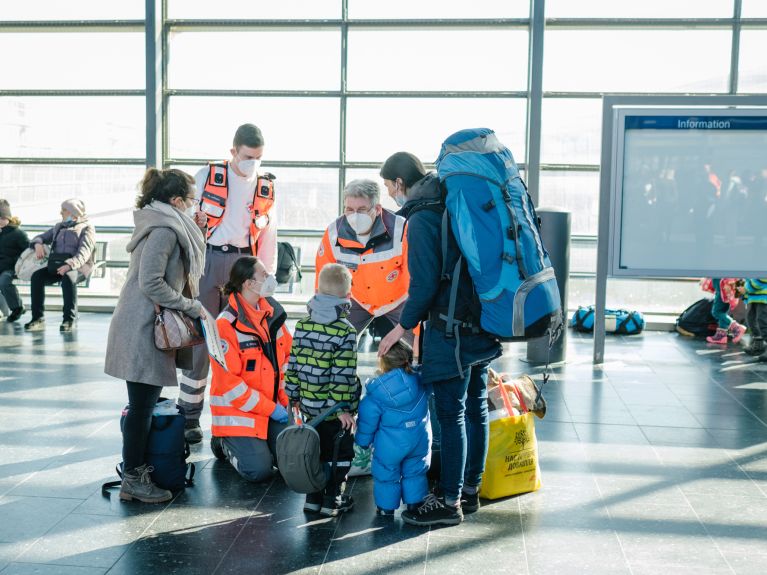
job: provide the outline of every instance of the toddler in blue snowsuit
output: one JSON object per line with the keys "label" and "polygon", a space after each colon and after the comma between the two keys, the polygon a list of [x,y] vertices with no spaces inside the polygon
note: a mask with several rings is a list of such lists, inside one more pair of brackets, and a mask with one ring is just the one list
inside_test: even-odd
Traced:
{"label": "toddler in blue snowsuit", "polygon": [[409,506],[416,506],[424,500],[428,493],[427,473],[431,456],[431,431],[428,407],[429,391],[421,384],[420,377],[409,368],[412,361],[412,350],[405,343],[397,342],[380,360],[381,375],[369,381],[366,386],[366,394],[359,405],[355,443],[364,448],[373,445],[372,474],[374,481],[374,496],[378,515],[392,515],[402,501]]}

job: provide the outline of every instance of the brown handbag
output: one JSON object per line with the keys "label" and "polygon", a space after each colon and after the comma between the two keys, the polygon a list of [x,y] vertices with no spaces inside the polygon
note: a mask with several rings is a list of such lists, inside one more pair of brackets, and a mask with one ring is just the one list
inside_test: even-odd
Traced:
{"label": "brown handbag", "polygon": [[197,326],[195,320],[178,310],[163,308],[155,304],[154,343],[159,350],[168,351],[190,347],[204,343],[204,339]]}

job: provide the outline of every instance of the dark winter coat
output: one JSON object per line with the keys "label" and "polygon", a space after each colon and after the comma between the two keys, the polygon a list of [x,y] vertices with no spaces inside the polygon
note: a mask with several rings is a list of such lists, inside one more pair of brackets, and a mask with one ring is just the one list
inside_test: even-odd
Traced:
{"label": "dark winter coat", "polygon": [[27,234],[20,228],[9,224],[0,229],[0,273],[7,271],[13,271],[20,254],[28,247],[29,243]]}

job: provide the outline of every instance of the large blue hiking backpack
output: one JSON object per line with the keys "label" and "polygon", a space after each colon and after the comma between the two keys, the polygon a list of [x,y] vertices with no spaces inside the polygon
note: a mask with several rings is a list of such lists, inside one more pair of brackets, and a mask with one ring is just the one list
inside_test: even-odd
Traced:
{"label": "large blue hiking backpack", "polygon": [[497,138],[493,130],[482,128],[458,131],[443,142],[436,164],[447,208],[443,213],[442,236],[443,263],[446,259],[448,226],[455,238],[462,254],[454,270],[443,270],[443,277],[452,277],[451,297],[446,322],[449,330],[454,323],[455,300],[462,259],[465,260],[481,305],[480,328],[504,341],[516,341],[542,336],[549,330],[553,335],[562,323],[560,294],[548,254],[541,240],[539,222],[534,206],[511,153]]}

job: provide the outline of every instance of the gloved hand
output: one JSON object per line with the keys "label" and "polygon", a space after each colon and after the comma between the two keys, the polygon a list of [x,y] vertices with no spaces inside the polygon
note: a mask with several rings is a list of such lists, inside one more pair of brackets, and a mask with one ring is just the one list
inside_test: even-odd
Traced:
{"label": "gloved hand", "polygon": [[276,402],[275,408],[269,418],[279,423],[288,423],[288,414],[285,408],[280,404]]}

